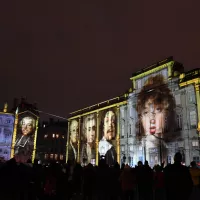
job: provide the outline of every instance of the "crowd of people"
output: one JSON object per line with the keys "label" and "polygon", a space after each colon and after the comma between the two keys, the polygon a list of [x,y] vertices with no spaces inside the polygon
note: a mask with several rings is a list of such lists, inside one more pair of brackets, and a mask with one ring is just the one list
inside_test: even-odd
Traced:
{"label": "crowd of people", "polygon": [[164,167],[164,164],[155,166],[152,170],[146,160],[144,164],[139,160],[138,165],[133,168],[126,164],[124,164],[120,167],[118,163],[111,167],[107,165],[104,159],[100,159],[98,167],[91,164],[83,167],[79,164],[68,161],[68,163],[66,164],[51,163],[50,165],[40,165],[36,159],[33,165],[29,162],[22,164],[16,163],[15,159],[10,160],[0,166],[0,185],[1,191],[0,196],[2,200],[51,200],[55,199],[64,200],[68,200],[78,198],[85,200],[91,200],[95,199],[100,200],[113,200],[117,199],[126,200],[175,200],[179,199],[184,200],[195,199],[200,199],[199,192],[200,169],[198,169],[195,162],[191,162],[191,167],[187,167],[181,164],[182,158],[181,153],[176,153],[174,160],[174,164],[171,164]]}

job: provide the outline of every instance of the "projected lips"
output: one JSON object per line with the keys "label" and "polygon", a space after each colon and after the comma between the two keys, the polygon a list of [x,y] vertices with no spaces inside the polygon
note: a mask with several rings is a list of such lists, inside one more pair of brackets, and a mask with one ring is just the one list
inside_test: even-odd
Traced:
{"label": "projected lips", "polygon": [[150,119],[150,134],[154,135],[156,131],[156,124],[155,126],[156,122],[153,118],[151,121]]}

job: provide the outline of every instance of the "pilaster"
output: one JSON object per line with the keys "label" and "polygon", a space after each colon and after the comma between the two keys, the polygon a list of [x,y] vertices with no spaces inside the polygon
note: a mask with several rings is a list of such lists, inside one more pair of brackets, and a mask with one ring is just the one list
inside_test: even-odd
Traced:
{"label": "pilaster", "polygon": [[66,164],[68,161],[68,153],[69,141],[69,137],[70,131],[69,133],[70,127],[69,129],[70,125],[70,120],[68,120],[68,127],[67,136],[66,149]]}
{"label": "pilaster", "polygon": [[77,159],[76,159],[79,164],[80,162],[80,146],[81,140],[80,142],[81,138],[81,117],[79,117],[79,121],[78,126],[79,124],[78,137],[78,150]]}
{"label": "pilaster", "polygon": [[198,135],[200,138],[200,85],[199,84],[195,84],[196,99],[197,105],[198,120],[198,125],[197,132],[198,130]]}
{"label": "pilaster", "polygon": [[34,163],[34,161],[36,154],[36,146],[37,140],[38,126],[39,119],[37,116],[36,126],[34,138],[34,146],[32,156],[32,163]]}
{"label": "pilaster", "polygon": [[117,162],[120,163],[120,110],[118,105],[117,107],[117,134],[116,138],[117,148]]}
{"label": "pilaster", "polygon": [[18,113],[16,113],[15,116],[14,127],[13,136],[11,150],[11,156],[9,157],[13,158],[14,156],[14,150],[16,139],[17,130],[18,122]]}
{"label": "pilaster", "polygon": [[99,113],[97,112],[96,114],[97,118],[96,116],[97,122],[97,128],[96,132],[97,130],[96,135],[96,142],[95,140],[96,146],[96,155],[95,164],[98,165],[99,157],[99,149],[98,151],[99,147]]}

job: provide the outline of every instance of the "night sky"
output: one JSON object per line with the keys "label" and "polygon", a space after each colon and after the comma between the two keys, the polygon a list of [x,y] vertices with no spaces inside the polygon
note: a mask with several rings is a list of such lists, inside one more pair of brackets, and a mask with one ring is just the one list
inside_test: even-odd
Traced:
{"label": "night sky", "polygon": [[8,101],[10,105],[14,97],[26,96],[30,102],[37,102],[40,110],[67,117],[68,113],[114,97],[124,93],[131,85],[130,77],[132,73],[167,57],[174,55],[174,59],[184,64],[186,70],[200,67],[200,38],[199,17],[200,0],[190,1],[183,0],[171,1],[155,1],[143,0],[139,1],[115,0],[102,0],[98,1],[92,0],[59,0],[11,1],[6,0],[1,1],[0,12],[0,83],[1,87],[0,102],[3,107],[3,102]]}

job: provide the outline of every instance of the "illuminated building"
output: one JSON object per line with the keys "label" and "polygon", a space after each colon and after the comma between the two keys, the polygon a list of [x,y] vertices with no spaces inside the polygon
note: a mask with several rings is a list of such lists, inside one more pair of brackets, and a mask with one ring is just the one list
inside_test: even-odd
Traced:
{"label": "illuminated building", "polygon": [[37,150],[36,155],[37,153],[37,158],[41,160],[46,162],[54,160],[56,161],[65,162],[66,158],[66,147],[67,127],[67,122],[63,121],[55,121],[51,118],[49,121],[45,122],[45,121],[39,126],[37,144]]}
{"label": "illuminated building", "polygon": [[133,92],[130,94],[126,105],[120,107],[121,117],[120,123],[121,131],[121,138],[120,142],[121,146],[121,161],[124,154],[127,158],[126,162],[133,166],[136,165],[139,160],[143,161],[148,160],[150,165],[152,168],[155,164],[159,164],[165,160],[165,164],[169,163],[173,163],[173,157],[176,152],[181,152],[183,156],[183,161],[187,166],[193,160],[200,162],[199,145],[199,132],[197,131],[200,111],[199,108],[199,91],[200,71],[198,68],[185,73],[181,64],[174,61],[171,58],[144,69],[139,72],[135,73],[131,79],[133,84]]}
{"label": "illuminated building", "polygon": [[[171,57],[162,61],[158,62],[135,73],[131,76],[132,88],[123,97],[119,97],[72,113],[69,119],[67,147],[67,158],[74,159],[82,164],[90,162],[98,164],[99,156],[105,156],[107,151],[113,147],[116,149],[117,161],[121,163],[125,162],[134,167],[140,159],[143,163],[146,159],[152,167],[156,164],[166,163],[173,163],[173,157],[176,152],[181,152],[183,156],[183,163],[189,165],[193,159],[200,164],[200,150],[199,146],[200,126],[200,96],[199,92],[200,76],[200,69],[195,69],[188,72],[184,72],[183,65],[175,61]],[[113,127],[115,134],[105,135],[105,125],[111,121],[113,115]],[[87,141],[93,142],[93,146],[96,157],[91,154],[91,150]],[[85,144],[90,155],[90,159],[87,159],[87,152],[81,153]],[[95,118],[95,122],[91,122],[85,125],[85,120],[87,123],[87,118]],[[93,123],[93,132],[86,132],[92,127],[90,123]],[[101,114],[102,110],[105,113]],[[110,108],[117,108],[113,110]],[[93,114],[96,116],[89,116]],[[102,133],[104,135],[102,140]]]}
{"label": "illuminated building", "polygon": [[66,149],[66,161],[71,160],[75,160],[79,162],[83,165],[90,163],[97,165],[99,160],[101,156],[105,156],[107,163],[111,164],[117,161],[120,162],[120,142],[119,111],[120,106],[126,104],[127,94],[120,96],[89,107],[70,113],[70,117],[68,120],[68,135]]}
{"label": "illuminated building", "polygon": [[15,98],[13,107],[9,113],[8,109],[8,105],[6,102],[4,106],[3,112],[0,113],[0,156],[3,160],[7,160],[15,156],[16,162],[27,162],[28,159],[33,161],[35,157],[36,145],[37,132],[39,116],[37,110],[36,105],[28,103],[25,98],[22,98],[20,103]]}
{"label": "illuminated building", "polygon": [[0,112],[0,159],[1,161],[5,161],[10,159],[11,151],[12,140],[14,125],[15,118],[13,113],[9,113],[8,110],[8,105],[6,102],[4,105],[3,112]]}

